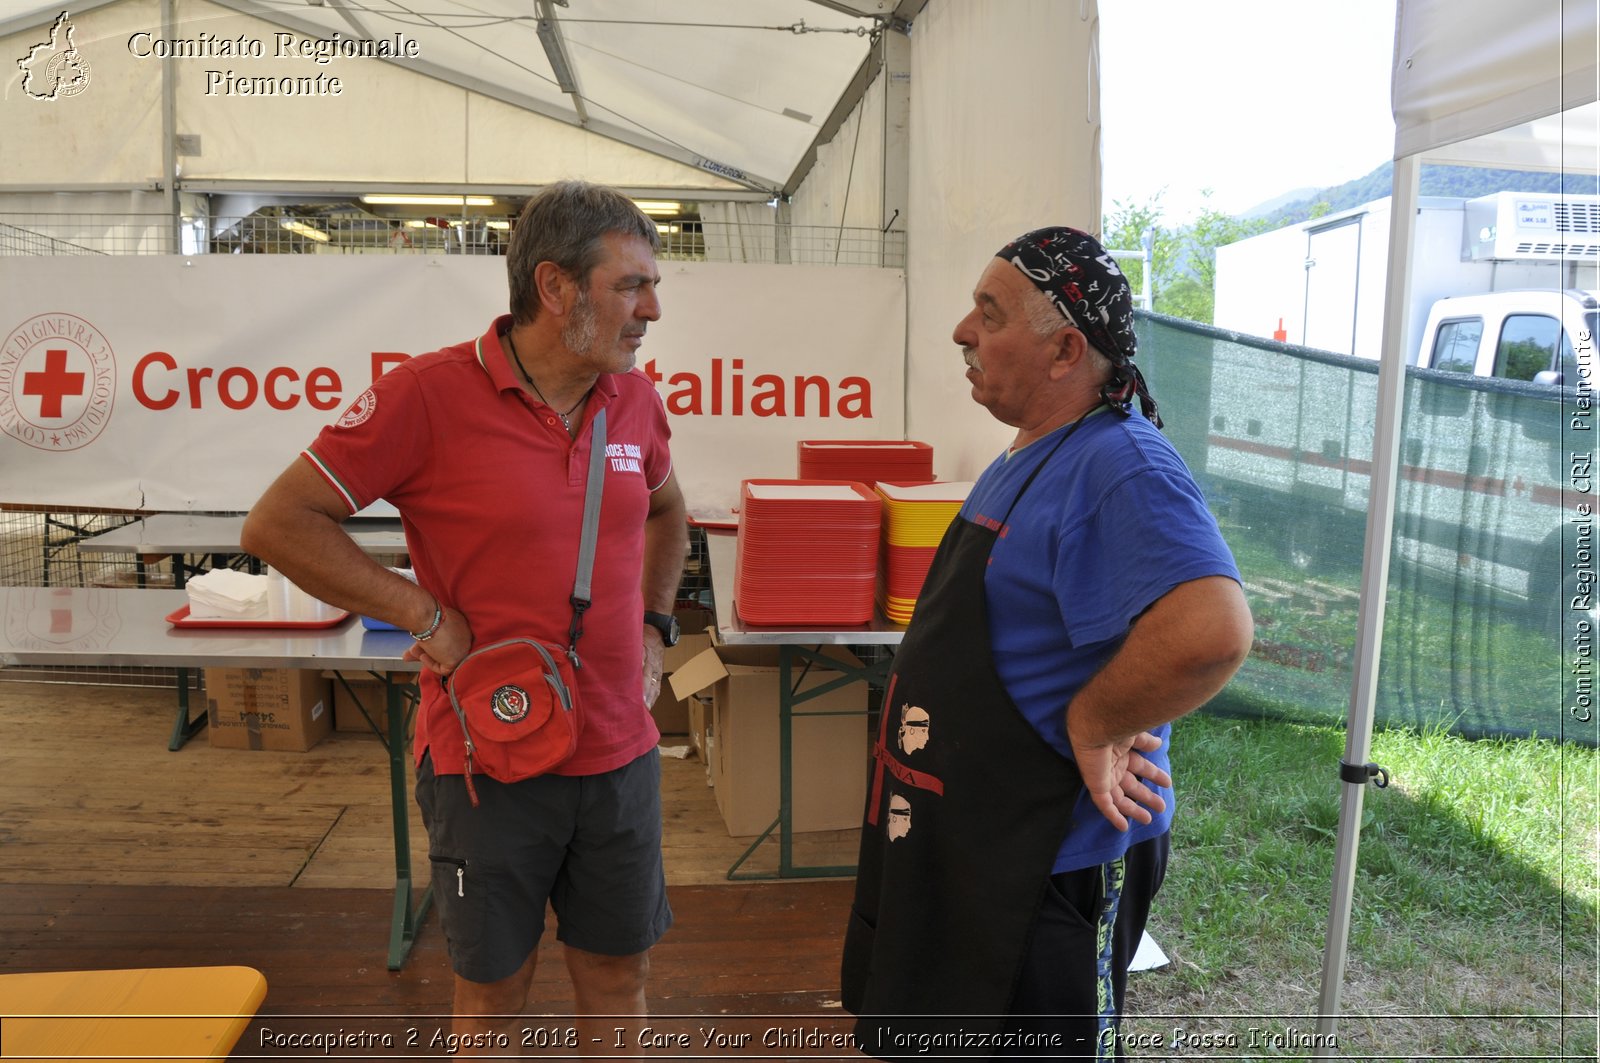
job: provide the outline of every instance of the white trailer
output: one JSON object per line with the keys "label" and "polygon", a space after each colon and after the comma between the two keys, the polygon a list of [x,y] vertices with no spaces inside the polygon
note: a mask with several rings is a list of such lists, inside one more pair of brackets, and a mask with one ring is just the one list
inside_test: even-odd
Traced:
{"label": "white trailer", "polygon": [[[1418,210],[1406,357],[1409,369],[1400,446],[1393,557],[1456,583],[1466,582],[1525,603],[1530,620],[1552,624],[1581,597],[1585,613],[1594,607],[1561,558],[1575,548],[1563,535],[1575,460],[1592,461],[1594,444],[1588,418],[1600,300],[1573,282],[1592,279],[1600,250],[1600,197],[1500,192],[1480,199],[1422,199]],[[1216,325],[1262,339],[1222,350],[1212,365],[1210,428],[1204,471],[1210,490],[1271,518],[1292,561],[1311,568],[1337,529],[1354,535],[1368,508],[1391,213],[1387,199],[1218,248]]]}
{"label": "white trailer", "polygon": [[[1386,283],[1391,204],[1386,197],[1359,207],[1276,230],[1217,248],[1214,324],[1224,329],[1371,360],[1379,358]],[[1515,289],[1595,288],[1596,267],[1600,264],[1600,196],[1503,192],[1478,198],[1422,197],[1417,214],[1406,352],[1408,364],[1415,364],[1430,309],[1439,299]]]}

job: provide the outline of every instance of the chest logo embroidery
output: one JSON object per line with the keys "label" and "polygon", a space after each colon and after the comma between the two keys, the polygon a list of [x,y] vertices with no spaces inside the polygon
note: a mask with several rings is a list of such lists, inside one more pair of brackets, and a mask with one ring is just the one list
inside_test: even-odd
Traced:
{"label": "chest logo embroidery", "polygon": [[642,476],[642,449],[637,443],[608,443],[605,450],[610,470],[614,472],[638,474]]}

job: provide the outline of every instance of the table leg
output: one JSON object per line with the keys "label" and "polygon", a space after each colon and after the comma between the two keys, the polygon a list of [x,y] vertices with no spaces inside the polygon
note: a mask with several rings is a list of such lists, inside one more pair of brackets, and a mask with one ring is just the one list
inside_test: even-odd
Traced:
{"label": "table leg", "polygon": [[176,674],[177,706],[173,729],[169,741],[169,751],[178,751],[193,737],[208,725],[208,715],[203,710],[198,718],[191,720],[189,713],[189,669],[180,667],[175,670]]}
{"label": "table leg", "polygon": [[[191,738],[207,725],[208,718],[204,711],[196,721],[189,718],[189,702],[188,669],[179,667],[176,671],[177,681],[177,706],[175,722],[169,743],[169,751],[178,751]],[[175,589],[185,588],[184,557],[180,554],[172,554],[172,563]],[[143,586],[143,561],[140,557],[140,581]]]}
{"label": "table leg", "polygon": [[[730,867],[726,877],[730,880],[849,876],[855,873],[856,865],[795,865],[793,858],[793,727],[796,705],[857,681],[883,686],[891,668],[888,660],[853,668],[816,650],[785,644],[779,647],[779,808],[777,818]],[[776,831],[779,848],[779,865],[776,873],[755,872],[739,874],[738,870]],[[797,687],[806,674],[803,670],[799,679],[794,677],[794,665],[797,660],[808,664],[814,661],[845,674],[800,694]],[[799,716],[861,715],[854,712],[800,712]]]}
{"label": "table leg", "polygon": [[414,904],[411,865],[409,808],[407,782],[410,767],[406,753],[407,713],[409,702],[402,690],[402,686],[384,676],[389,733],[383,737],[389,755],[396,877],[387,966],[389,970],[400,970],[414,943],[421,924],[432,902],[431,882],[424,888]]}

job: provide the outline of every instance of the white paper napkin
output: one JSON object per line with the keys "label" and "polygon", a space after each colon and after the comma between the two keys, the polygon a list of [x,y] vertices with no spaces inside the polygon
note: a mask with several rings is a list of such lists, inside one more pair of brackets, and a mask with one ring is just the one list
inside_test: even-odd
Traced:
{"label": "white paper napkin", "polygon": [[268,611],[268,578],[264,575],[254,575],[227,569],[215,569],[191,578],[186,583],[191,617],[219,619],[255,619],[265,617]]}

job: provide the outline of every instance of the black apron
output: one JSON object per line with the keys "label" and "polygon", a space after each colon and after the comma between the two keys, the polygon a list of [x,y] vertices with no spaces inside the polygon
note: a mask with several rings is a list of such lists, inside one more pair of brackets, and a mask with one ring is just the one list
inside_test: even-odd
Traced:
{"label": "black apron", "polygon": [[[983,577],[998,530],[957,518],[940,543],[886,689],[871,765],[854,900],[842,963],[842,1004],[859,1017],[854,1031],[860,1049],[883,1060],[993,1054],[989,1049],[946,1043],[919,1049],[917,1039],[928,1034],[992,1033],[1001,1029],[1045,889],[1082,785],[1076,766],[1050,746],[1026,720],[1005,691],[991,655]],[[1040,463],[1042,468],[1076,428],[1073,424]],[[1037,474],[1035,469],[1011,503],[1012,510]]]}

